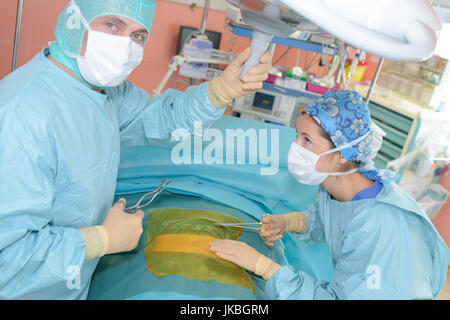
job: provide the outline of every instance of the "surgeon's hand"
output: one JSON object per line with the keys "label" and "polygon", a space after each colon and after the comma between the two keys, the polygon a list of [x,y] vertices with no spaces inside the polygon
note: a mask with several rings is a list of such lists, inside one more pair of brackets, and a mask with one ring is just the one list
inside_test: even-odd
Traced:
{"label": "surgeon's hand", "polygon": [[243,242],[231,240],[216,240],[211,242],[210,243],[210,249],[215,252],[217,256],[226,260],[234,263],[250,271],[255,272],[256,263],[258,259],[261,254],[256,250]]}
{"label": "surgeon's hand", "polygon": [[271,68],[272,54],[268,51],[260,57],[260,63],[249,70],[247,75],[241,81],[240,76],[243,66],[250,56],[251,49],[247,48],[234,59],[227,67],[224,72],[208,84],[208,95],[213,105],[220,108],[226,106],[235,98],[252,93],[261,89],[264,81],[268,78],[268,72]]}
{"label": "surgeon's hand", "polygon": [[262,84],[268,77],[268,73],[272,66],[271,62],[272,60],[272,54],[268,51],[260,57],[260,64],[259,64],[251,68],[241,81],[240,77],[243,67],[243,66],[249,58],[251,53],[251,49],[247,48],[232,61],[221,75],[226,85],[227,85],[236,92],[237,96],[245,95],[256,91],[262,89]]}
{"label": "surgeon's hand", "polygon": [[262,222],[260,236],[265,241],[266,245],[270,246],[274,246],[274,241],[281,239],[286,231],[286,220],[284,215],[267,215],[263,217]]}
{"label": "surgeon's hand", "polygon": [[109,211],[102,225],[108,236],[108,245],[106,250],[106,254],[131,251],[136,248],[143,231],[142,222],[144,215],[144,211],[140,210],[133,214],[128,214],[123,211],[126,206],[126,200],[122,198],[117,202],[113,206]]}
{"label": "surgeon's hand", "polygon": [[108,212],[106,217],[102,224],[90,227],[82,228],[80,230],[85,241],[85,261],[100,257],[109,254],[130,251],[136,248],[143,230],[142,225],[142,221],[144,216],[144,212],[139,210],[134,214],[128,214],[123,211],[126,205],[126,200],[122,198],[117,202],[113,206]]}
{"label": "surgeon's hand", "polygon": [[292,212],[292,213],[277,215],[265,215],[262,220],[261,230],[260,237],[265,240],[266,245],[270,246],[274,246],[274,241],[280,240],[285,232],[294,232],[303,233],[306,231],[308,224],[308,220],[306,215],[302,213],[298,212]]}
{"label": "surgeon's hand", "polygon": [[216,240],[211,242],[210,243],[210,250],[215,252],[218,257],[231,262],[262,277],[267,280],[271,277],[274,272],[282,267],[272,260],[259,253],[258,251],[243,242],[231,240]]}

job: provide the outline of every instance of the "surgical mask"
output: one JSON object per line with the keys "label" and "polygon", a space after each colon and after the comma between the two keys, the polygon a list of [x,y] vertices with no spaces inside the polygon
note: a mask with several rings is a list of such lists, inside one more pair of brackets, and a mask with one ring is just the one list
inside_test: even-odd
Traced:
{"label": "surgical mask", "polygon": [[371,150],[370,160],[373,160],[376,156],[378,152],[382,145],[383,139],[383,137],[387,135],[386,132],[373,122],[371,124],[371,129],[373,133],[373,139],[371,145]]}
{"label": "surgical mask", "polygon": [[144,48],[135,42],[129,37],[116,36],[101,32],[94,31],[90,28],[89,24],[84,18],[79,10],[76,10],[82,21],[89,33],[85,55],[83,56],[75,55],[65,52],[68,56],[76,59],[80,72],[86,82],[98,87],[114,87],[119,85],[124,82],[134,69],[141,63],[143,58]]}
{"label": "surgical mask", "polygon": [[324,152],[320,154],[316,154],[306,149],[294,142],[293,142],[289,151],[287,160],[289,172],[293,175],[296,180],[303,184],[310,185],[317,185],[321,183],[329,176],[341,176],[350,174],[355,172],[359,169],[355,168],[349,171],[332,173],[326,172],[318,172],[316,169],[317,162],[321,156],[333,153],[347,148],[358,143],[367,137],[370,133],[370,130],[368,133],[357,139],[349,143],[334,149]]}

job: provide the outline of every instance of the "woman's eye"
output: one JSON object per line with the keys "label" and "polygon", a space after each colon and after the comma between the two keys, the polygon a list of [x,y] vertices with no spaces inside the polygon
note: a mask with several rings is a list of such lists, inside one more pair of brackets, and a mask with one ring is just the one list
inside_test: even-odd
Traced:
{"label": "woman's eye", "polygon": [[306,136],[305,139],[305,144],[310,144],[311,142]]}

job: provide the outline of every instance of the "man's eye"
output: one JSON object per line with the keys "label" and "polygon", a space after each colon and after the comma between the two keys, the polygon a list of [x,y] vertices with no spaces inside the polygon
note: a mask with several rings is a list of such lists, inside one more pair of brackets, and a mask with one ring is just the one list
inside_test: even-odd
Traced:
{"label": "man's eye", "polygon": [[133,37],[136,41],[141,42],[145,42],[146,38],[146,37],[141,34],[137,33],[139,34],[134,34]]}
{"label": "man's eye", "polygon": [[107,25],[109,28],[109,29],[113,31],[117,31],[117,25],[112,23],[107,23]]}
{"label": "man's eye", "polygon": [[306,136],[305,139],[305,144],[310,144],[311,142]]}

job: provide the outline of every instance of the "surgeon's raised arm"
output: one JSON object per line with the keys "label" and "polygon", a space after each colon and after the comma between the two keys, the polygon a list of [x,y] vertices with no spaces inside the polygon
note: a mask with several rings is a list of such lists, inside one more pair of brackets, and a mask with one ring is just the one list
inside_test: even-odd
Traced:
{"label": "surgeon's raised arm", "polygon": [[249,70],[248,74],[241,79],[240,75],[242,67],[250,55],[250,49],[248,48],[238,55],[227,67],[222,74],[211,81],[197,86],[188,87],[184,92],[172,89],[167,90],[157,97],[151,97],[148,93],[128,82],[116,88],[106,90],[117,116],[118,123],[121,131],[121,142],[125,145],[145,145],[156,139],[169,139],[177,129],[193,132],[195,126],[207,127],[224,114],[226,106],[230,104],[234,98],[253,93],[262,88],[263,81],[267,79],[272,57],[269,51],[260,58],[260,63]]}
{"label": "surgeon's raised arm", "polygon": [[152,97],[145,91],[135,86],[129,82],[125,82],[123,85],[110,91],[109,92],[116,109],[119,126],[121,133],[121,143],[124,145],[146,145],[154,140],[169,139],[176,130],[184,129],[193,133],[195,121],[203,127],[209,125],[224,114],[226,108],[219,108],[214,106],[209,99],[207,91],[208,83],[189,87],[183,92],[172,89],[167,89],[164,93],[157,97]]}
{"label": "surgeon's raised arm", "polygon": [[[67,285],[70,276],[82,269],[85,253],[85,244],[81,231],[75,228],[68,228],[55,225],[54,220],[53,204],[55,196],[56,160],[55,153],[50,142],[52,138],[47,127],[38,121],[23,123],[17,113],[9,116],[2,113],[0,117],[7,121],[0,121],[0,275],[0,299],[55,299],[80,296],[80,290],[71,290]],[[40,138],[35,137],[39,132]],[[90,279],[81,279],[82,282]]]}

